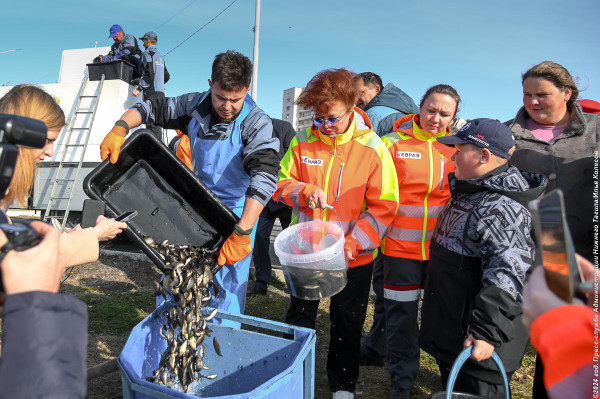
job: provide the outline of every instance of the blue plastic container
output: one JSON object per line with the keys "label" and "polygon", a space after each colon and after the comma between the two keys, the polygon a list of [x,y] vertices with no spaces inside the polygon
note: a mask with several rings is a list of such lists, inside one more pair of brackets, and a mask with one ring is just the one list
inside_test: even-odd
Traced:
{"label": "blue plastic container", "polygon": [[[274,336],[263,333],[210,324],[211,336],[205,340],[206,353],[203,362],[211,368],[205,374],[219,374],[215,380],[202,379],[197,385],[191,384],[187,393],[179,392],[168,387],[150,382],[146,380],[158,366],[161,355],[167,346],[166,341],[159,334],[160,327],[166,320],[159,315],[168,308],[168,304],[163,304],[133,329],[119,358],[122,377],[124,399],[167,398],[284,398],[314,398],[315,331],[313,330],[243,315],[235,315],[219,311],[217,317],[260,328],[278,335]],[[212,337],[217,337],[220,344],[222,357],[216,354],[212,346]],[[285,339],[280,337],[281,333],[293,334],[294,339]]]}

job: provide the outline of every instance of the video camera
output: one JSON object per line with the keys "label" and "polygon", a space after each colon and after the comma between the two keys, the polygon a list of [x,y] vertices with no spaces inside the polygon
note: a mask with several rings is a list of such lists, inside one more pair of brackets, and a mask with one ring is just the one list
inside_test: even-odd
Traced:
{"label": "video camera", "polygon": [[0,114],[0,198],[3,198],[10,184],[14,171],[19,152],[17,145],[22,145],[39,149],[44,147],[46,143],[47,133],[47,128],[44,122],[34,119],[16,115]]}
{"label": "video camera", "polygon": [[[16,115],[0,114],[0,198],[4,197],[12,179],[19,152],[17,144],[40,149],[46,145],[47,128],[44,122],[34,119]],[[0,228],[9,241],[0,249],[0,261],[9,250],[23,251],[37,245],[41,240],[36,230],[27,224],[0,224]],[[0,292],[4,291],[0,272]],[[1,210],[2,214],[0,218],[7,221],[6,217]]]}

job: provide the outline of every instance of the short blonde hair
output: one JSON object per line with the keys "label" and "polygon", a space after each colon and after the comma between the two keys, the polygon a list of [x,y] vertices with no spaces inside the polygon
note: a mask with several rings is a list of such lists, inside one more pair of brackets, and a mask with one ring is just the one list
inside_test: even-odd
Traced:
{"label": "short blonde hair", "polygon": [[[37,86],[26,84],[22,84],[12,88],[4,97],[0,98],[0,113],[25,116],[43,121],[46,125],[48,130],[60,130],[66,125],[64,113],[53,97]],[[32,187],[36,170],[36,162],[33,149],[25,146],[19,146],[19,154],[11,182],[5,196],[0,201],[1,206],[10,206],[16,199],[21,207],[26,205],[25,200]]]}
{"label": "short blonde hair", "polygon": [[[496,159],[496,164],[499,166],[508,163],[509,159],[493,154]],[[512,156],[516,148],[516,146],[512,146],[507,152],[508,154]]]}

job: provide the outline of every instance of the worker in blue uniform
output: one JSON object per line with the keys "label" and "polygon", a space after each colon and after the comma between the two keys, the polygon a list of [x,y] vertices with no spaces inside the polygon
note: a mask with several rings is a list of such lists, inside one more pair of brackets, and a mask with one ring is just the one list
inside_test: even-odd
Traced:
{"label": "worker in blue uniform", "polygon": [[117,162],[120,149],[130,129],[144,123],[150,123],[169,129],[178,129],[189,137],[191,160],[194,172],[240,219],[233,232],[223,244],[217,262],[224,267],[215,275],[215,280],[221,287],[221,293],[218,299],[213,298],[211,305],[233,313],[243,313],[251,257],[254,226],[262,210],[275,190],[279,163],[277,152],[280,146],[278,138],[273,135],[271,119],[257,106],[249,95],[252,70],[252,64],[246,56],[232,50],[216,55],[212,68],[212,75],[208,82],[211,90],[201,93],[190,93],[179,96],[153,99],[138,103],[123,114],[101,144],[101,158]]}
{"label": "worker in blue uniform", "polygon": [[166,73],[166,68],[164,58],[157,48],[157,35],[153,32],[147,32],[140,39],[143,43],[145,50],[142,55],[142,62],[143,74],[132,94],[137,97],[142,90],[144,95],[144,100],[166,96],[165,94]]}
{"label": "worker in blue uniform", "polygon": [[93,62],[107,62],[123,60],[128,62],[134,66],[133,77],[134,78],[140,77],[142,73],[141,60],[142,52],[135,37],[130,34],[125,34],[123,29],[120,25],[116,24],[110,27],[109,32],[109,38],[113,39],[114,43],[111,45],[111,49],[107,55],[100,55],[95,58]]}
{"label": "worker in blue uniform", "polygon": [[[157,35],[153,32],[146,32],[143,37],[139,38],[143,43],[145,50],[142,55],[142,77],[132,82],[135,87],[131,94],[137,97],[142,91],[144,100],[165,97],[165,84],[168,79],[168,74],[163,56],[157,49]],[[162,129],[158,126],[146,123],[146,127],[152,131],[161,141],[162,139]]]}

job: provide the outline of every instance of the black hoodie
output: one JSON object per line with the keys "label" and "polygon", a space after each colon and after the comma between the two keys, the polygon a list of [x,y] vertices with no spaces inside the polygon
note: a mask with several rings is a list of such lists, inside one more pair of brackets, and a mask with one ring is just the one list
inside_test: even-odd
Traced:
{"label": "black hoodie", "polygon": [[[493,345],[501,358],[508,374],[519,368],[528,340],[528,336],[521,322],[522,289],[528,269],[533,265],[536,250],[533,236],[531,214],[525,205],[531,200],[538,198],[544,191],[547,181],[546,177],[539,174],[523,172],[512,166],[504,165],[475,180],[458,180],[451,172],[449,179],[452,196],[439,216],[431,242],[423,306],[420,345],[440,362],[450,365],[462,349],[464,341],[470,334]],[[500,385],[502,380],[493,362],[489,359],[480,363],[471,360],[464,366],[464,371],[477,378]]]}

